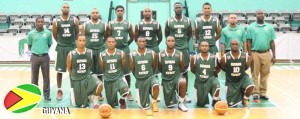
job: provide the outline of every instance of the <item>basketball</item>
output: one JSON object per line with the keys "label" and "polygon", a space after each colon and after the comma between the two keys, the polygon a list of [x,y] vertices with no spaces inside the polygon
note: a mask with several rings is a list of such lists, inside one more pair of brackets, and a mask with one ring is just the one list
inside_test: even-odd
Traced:
{"label": "basketball", "polygon": [[228,104],[224,101],[219,101],[215,104],[214,108],[216,112],[220,115],[224,115],[228,110]]}
{"label": "basketball", "polygon": [[99,115],[103,118],[108,118],[112,113],[112,107],[108,104],[103,104],[99,106]]}

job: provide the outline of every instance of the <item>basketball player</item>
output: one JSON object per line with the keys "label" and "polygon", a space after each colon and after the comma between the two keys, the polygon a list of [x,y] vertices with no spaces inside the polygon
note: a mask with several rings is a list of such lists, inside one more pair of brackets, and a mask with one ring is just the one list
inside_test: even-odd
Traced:
{"label": "basketball player", "polygon": [[[136,40],[141,36],[145,38],[146,40],[146,48],[148,48],[152,50],[157,54],[160,52],[159,47],[158,47],[160,43],[162,40],[162,34],[161,27],[158,21],[152,19],[152,10],[148,7],[146,7],[143,12],[144,18],[137,23],[135,27],[135,36]],[[154,74],[156,74],[157,75],[159,73],[157,67],[158,69],[158,67],[156,63],[156,68]],[[157,61],[155,62],[157,63]]]}
{"label": "basketball player", "polygon": [[[92,72],[98,76],[98,79],[102,81],[102,77],[103,73],[100,67],[98,62],[99,60],[99,53],[105,50],[105,45],[106,30],[107,24],[103,21],[99,19],[99,12],[97,8],[93,8],[91,14],[91,20],[83,24],[82,30],[81,33],[84,36],[86,36],[86,47],[92,50],[93,52],[93,61]],[[103,100],[102,95],[99,96],[102,96],[98,99],[100,100]]]}
{"label": "basketball player", "polygon": [[[116,48],[121,50],[125,53],[126,61],[125,69],[124,74],[130,89],[130,72],[129,59],[130,51],[129,46],[132,42],[134,38],[134,35],[132,26],[130,22],[122,18],[125,11],[124,7],[120,5],[118,5],[115,10],[116,10],[117,19],[114,20],[109,22],[108,28],[107,31],[108,36],[111,36],[115,38],[116,40]],[[131,92],[129,92],[128,97],[127,97],[129,101],[131,101],[133,100]],[[128,41],[128,33],[130,38]]]}
{"label": "basketball player", "polygon": [[195,87],[196,101],[196,105],[199,106],[203,107],[207,104],[209,104],[209,99],[208,94],[212,95],[213,100],[212,104],[213,108],[216,103],[216,102],[220,100],[219,96],[220,90],[220,84],[217,78],[217,75],[220,71],[217,64],[218,64],[218,60],[217,56],[212,53],[209,53],[209,43],[205,41],[201,42],[200,41],[200,46],[201,52],[195,55],[191,58],[191,62],[190,67],[191,65],[191,70],[195,75],[196,79],[195,80],[194,89]]}
{"label": "basketball player", "polygon": [[[206,41],[209,43],[209,52],[213,54],[219,53],[218,52],[218,48],[217,50],[216,42],[220,37],[221,29],[220,24],[218,18],[211,16],[211,11],[212,11],[210,2],[209,4],[208,2],[204,3],[202,9],[204,16],[203,16],[196,18],[195,23],[195,36],[196,44],[199,44],[199,42]],[[200,52],[199,50],[198,52]]]}
{"label": "basketball player", "polygon": [[[180,2],[176,2],[174,5],[175,16],[170,18],[166,21],[165,34],[166,38],[167,37],[170,35],[174,36],[175,40],[175,49],[179,50],[183,54],[184,58],[184,69],[183,76],[185,77],[186,81],[186,89],[188,86],[188,75],[187,71],[189,66],[190,58],[188,48],[188,43],[192,35],[192,29],[190,21],[190,19],[182,15],[182,5]],[[191,101],[191,100],[186,92],[185,101],[190,103]]]}
{"label": "basketball player", "polygon": [[164,50],[160,52],[159,57],[159,61],[158,65],[160,70],[162,74],[162,81],[163,93],[166,107],[173,107],[177,102],[178,104],[176,92],[179,96],[179,102],[178,107],[181,111],[185,112],[188,111],[188,110],[184,103],[184,99],[186,94],[186,82],[185,78],[180,75],[184,72],[184,58],[183,53],[182,53],[178,50],[174,48],[175,44],[175,37],[171,36],[168,36],[166,40],[167,49]]}
{"label": "basketball player", "polygon": [[231,50],[231,51],[222,56],[220,64],[221,64],[221,69],[225,71],[226,75],[226,84],[225,82],[227,93],[226,98],[229,105],[233,107],[234,107],[238,104],[237,103],[242,101],[242,103],[244,107],[248,107],[249,105],[249,97],[252,93],[254,89],[254,85],[253,81],[246,72],[246,71],[249,67],[251,60],[246,53],[239,50],[239,41],[237,40],[233,40],[230,42]]}
{"label": "basketball player", "polygon": [[102,82],[97,79],[97,77],[91,74],[91,68],[93,63],[92,54],[92,50],[85,48],[86,42],[85,36],[79,36],[77,40],[76,39],[77,47],[77,48],[69,52],[68,56],[67,57],[67,67],[71,80],[71,84],[73,87],[76,106],[84,108],[84,107],[88,106],[88,96],[93,95],[94,95],[92,101],[96,110],[99,106],[98,102],[98,98],[101,92],[103,87]]}
{"label": "basketball player", "polygon": [[145,109],[149,108],[149,106],[150,100],[149,95],[151,95],[153,99],[152,102],[152,109],[154,112],[158,112],[157,98],[159,93],[159,84],[158,79],[154,76],[154,72],[156,68],[156,54],[153,50],[146,48],[146,40],[144,37],[140,36],[137,40],[138,50],[131,53],[130,62],[130,67],[132,72],[136,79],[135,88],[136,86],[136,92],[137,96],[136,97],[138,105],[142,108]]}
{"label": "basketball player", "polygon": [[119,92],[121,96],[121,98],[119,101],[121,109],[126,109],[126,105],[125,98],[127,96],[128,92],[128,86],[127,82],[123,76],[123,72],[125,69],[126,57],[123,51],[120,50],[115,48],[116,44],[117,44],[115,38],[111,37],[107,37],[107,46],[108,48],[102,52],[101,53],[99,62],[104,74],[103,76],[105,91],[107,101],[110,106],[115,107],[113,106],[118,106],[118,98],[117,93]]}

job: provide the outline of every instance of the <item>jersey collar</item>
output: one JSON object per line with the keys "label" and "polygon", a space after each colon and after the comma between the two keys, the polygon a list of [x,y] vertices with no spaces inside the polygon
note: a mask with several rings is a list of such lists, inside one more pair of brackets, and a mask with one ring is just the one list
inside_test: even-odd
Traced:
{"label": "jersey collar", "polygon": [[[240,59],[241,53],[241,51],[239,51],[239,55],[237,59]],[[233,57],[231,50],[230,53],[230,54],[233,59],[235,59],[234,55]]]}
{"label": "jersey collar", "polygon": [[[108,49],[106,49],[106,51],[107,55],[111,56],[108,52]],[[113,56],[114,56],[116,52],[116,47],[115,50],[112,56]]]}
{"label": "jersey collar", "polygon": [[[182,21],[183,20],[183,16],[182,14],[180,21]],[[178,22],[176,18],[174,17],[176,16],[173,17],[176,22]]]}
{"label": "jersey collar", "polygon": [[76,51],[79,55],[84,55],[86,52],[86,47],[84,50],[83,54],[81,54],[78,50],[78,48],[76,48]]}
{"label": "jersey collar", "polygon": [[[145,56],[147,51],[147,48],[146,48],[144,53],[143,56]],[[137,53],[140,57],[141,55],[138,51],[137,49]]]}
{"label": "jersey collar", "polygon": [[[206,61],[208,61],[210,59],[210,55],[212,54],[208,53],[208,56]],[[202,56],[201,53],[199,53],[201,60],[205,61]]]}
{"label": "jersey collar", "polygon": [[64,21],[68,21],[70,17],[70,14],[67,19],[68,20],[63,19],[61,15],[60,18]]}
{"label": "jersey collar", "polygon": [[[174,47],[174,50],[171,56],[173,57],[175,53],[176,49]],[[165,48],[165,52],[166,56],[169,56],[166,49]]]}
{"label": "jersey collar", "polygon": [[113,20],[117,23],[123,23],[124,19],[120,22],[117,21],[117,19]]}
{"label": "jersey collar", "polygon": [[153,20],[152,18],[150,22],[146,22],[144,18],[143,20],[143,23],[148,24],[149,23],[150,25],[153,21]]}
{"label": "jersey collar", "polygon": [[[201,16],[201,19],[206,22],[207,22],[204,18],[204,16]],[[213,18],[212,17],[211,15],[208,21],[209,21]]]}

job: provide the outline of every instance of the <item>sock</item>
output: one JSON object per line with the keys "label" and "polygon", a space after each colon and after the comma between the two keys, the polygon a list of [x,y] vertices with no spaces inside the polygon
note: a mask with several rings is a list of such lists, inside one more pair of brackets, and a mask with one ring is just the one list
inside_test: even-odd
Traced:
{"label": "sock", "polygon": [[154,100],[153,98],[152,103],[157,102],[157,100]]}
{"label": "sock", "polygon": [[58,90],[63,90],[60,88],[58,88]]}
{"label": "sock", "polygon": [[249,98],[249,96],[248,98],[245,94],[244,97],[244,99],[248,100]]}
{"label": "sock", "polygon": [[99,96],[94,95],[93,98],[93,103],[96,103],[98,100]]}
{"label": "sock", "polygon": [[183,103],[184,102],[184,98],[181,98],[180,96],[180,103]]}

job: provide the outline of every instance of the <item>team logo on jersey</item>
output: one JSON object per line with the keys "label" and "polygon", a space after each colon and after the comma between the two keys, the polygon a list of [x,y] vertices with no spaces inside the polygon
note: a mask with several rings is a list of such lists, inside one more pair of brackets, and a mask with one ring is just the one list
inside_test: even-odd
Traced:
{"label": "team logo on jersey", "polygon": [[76,53],[76,51],[71,51],[71,52],[74,56]]}
{"label": "team logo on jersey", "polygon": [[228,60],[232,58],[230,57],[229,55],[227,58]]}
{"label": "team logo on jersey", "polygon": [[135,56],[137,55],[137,52],[132,52],[132,55]]}
{"label": "team logo on jersey", "polygon": [[102,53],[102,56],[106,56],[106,53]]}
{"label": "team logo on jersey", "polygon": [[121,52],[118,52],[115,54],[120,55],[121,55]]}
{"label": "team logo on jersey", "polygon": [[161,57],[164,57],[165,55],[166,54],[161,54]]}
{"label": "team logo on jersey", "polygon": [[215,58],[214,54],[213,56],[210,56],[210,58]]}
{"label": "team logo on jersey", "polygon": [[153,24],[159,24],[157,22],[153,22]]}
{"label": "team logo on jersey", "polygon": [[58,22],[62,20],[60,19],[56,19]]}
{"label": "team logo on jersey", "polygon": [[178,54],[176,54],[175,57],[179,58],[181,56]]}
{"label": "team logo on jersey", "polygon": [[140,22],[141,26],[143,23],[144,22]]}
{"label": "team logo on jersey", "polygon": [[239,30],[236,31],[238,32],[236,33],[241,34],[241,31]]}

